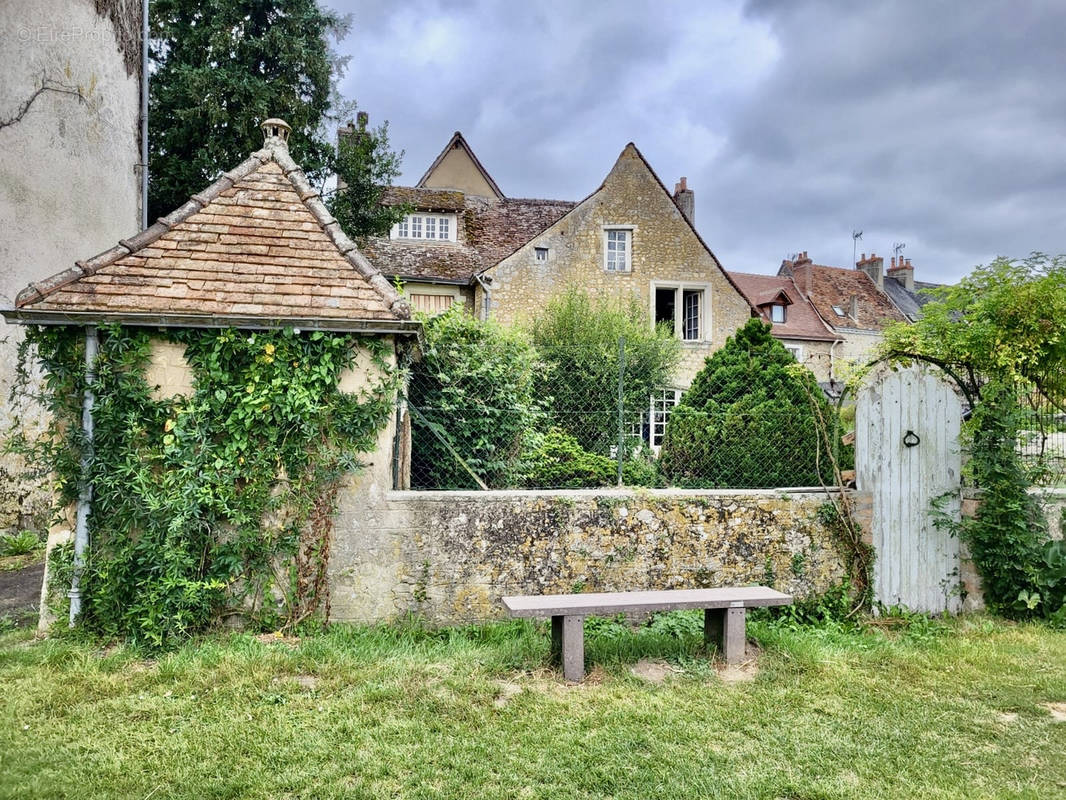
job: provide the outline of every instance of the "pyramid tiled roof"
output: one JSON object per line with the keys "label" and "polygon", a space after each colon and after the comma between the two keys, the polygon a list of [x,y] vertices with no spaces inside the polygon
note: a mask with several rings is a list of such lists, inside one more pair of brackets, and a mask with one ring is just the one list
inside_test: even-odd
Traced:
{"label": "pyramid tiled roof", "polygon": [[22,321],[107,320],[182,325],[287,325],[357,330],[402,330],[412,326],[408,304],[344,234],[289,153],[283,139],[268,136],[266,146],[168,216],[110,250],[23,290],[5,316]]}

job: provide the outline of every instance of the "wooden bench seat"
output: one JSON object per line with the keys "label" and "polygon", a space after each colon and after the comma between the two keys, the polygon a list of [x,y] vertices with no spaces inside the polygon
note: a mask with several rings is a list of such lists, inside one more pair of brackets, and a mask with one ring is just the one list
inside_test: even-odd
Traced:
{"label": "wooden bench seat", "polygon": [[587,615],[611,615],[623,612],[651,612],[699,608],[704,610],[704,635],[709,645],[715,645],[728,664],[743,661],[745,649],[745,631],[746,609],[752,607],[789,605],[793,597],[764,586],[722,588],[504,597],[502,602],[512,617],[552,617],[552,655],[554,660],[562,665],[564,678],[578,683],[584,676],[583,620]]}

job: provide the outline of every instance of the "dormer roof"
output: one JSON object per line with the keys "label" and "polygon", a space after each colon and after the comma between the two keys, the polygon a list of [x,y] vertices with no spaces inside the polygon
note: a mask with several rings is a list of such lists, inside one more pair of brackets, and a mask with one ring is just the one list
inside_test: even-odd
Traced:
{"label": "dormer roof", "polygon": [[505,196],[491,176],[481,163],[460,131],[456,131],[448,143],[416,185],[416,188],[447,189],[456,190],[468,195],[487,196],[501,201]]}

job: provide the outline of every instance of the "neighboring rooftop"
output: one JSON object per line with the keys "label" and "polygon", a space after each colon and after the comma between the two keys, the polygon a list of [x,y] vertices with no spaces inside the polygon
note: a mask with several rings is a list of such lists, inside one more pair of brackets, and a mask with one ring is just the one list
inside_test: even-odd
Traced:
{"label": "neighboring rooftop", "polygon": [[409,203],[418,211],[456,212],[458,220],[457,242],[415,242],[408,240],[391,240],[386,237],[369,237],[362,244],[363,251],[385,275],[408,280],[432,280],[468,284],[475,274],[495,264],[555,222],[575,206],[574,202],[536,199],[503,198],[495,201],[458,192],[412,187],[395,187],[386,194],[385,203]]}
{"label": "neighboring rooftop", "polygon": [[879,288],[866,269],[848,269],[814,264],[805,251],[795,258],[783,260],[778,276],[791,276],[798,290],[808,298],[823,320],[833,328],[878,332],[892,322],[905,321],[906,317],[893,303],[885,292]]}
{"label": "neighboring rooftop", "polygon": [[790,276],[752,274],[729,271],[729,275],[740,291],[759,312],[767,322],[771,322],[769,307],[776,304],[785,305],[785,322],[772,324],[772,335],[778,338],[824,341],[835,341],[839,338],[825,325],[812,305],[801,295]]}
{"label": "neighboring rooftop", "polygon": [[165,325],[216,325],[241,324],[268,327],[285,324],[356,330],[373,329],[400,330],[412,325],[407,303],[342,232],[287,151],[288,125],[280,120],[264,121],[265,147],[156,224],[105,252],[20,292],[14,310],[4,312],[7,317],[26,322],[118,321]]}

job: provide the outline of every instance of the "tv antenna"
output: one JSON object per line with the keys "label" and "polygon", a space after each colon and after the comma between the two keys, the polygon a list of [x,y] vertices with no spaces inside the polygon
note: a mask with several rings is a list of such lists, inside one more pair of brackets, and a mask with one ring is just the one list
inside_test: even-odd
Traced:
{"label": "tv antenna", "polygon": [[853,258],[852,260],[853,266],[856,262],[856,253],[857,241],[861,239],[863,235],[863,230],[853,230],[852,234],[853,244]]}
{"label": "tv antenna", "polygon": [[898,242],[893,244],[893,248],[894,254],[898,264],[901,260],[901,251],[905,248],[906,244],[903,242]]}

